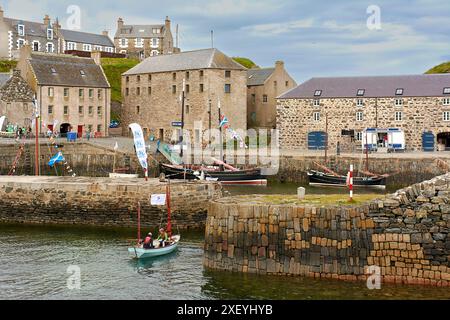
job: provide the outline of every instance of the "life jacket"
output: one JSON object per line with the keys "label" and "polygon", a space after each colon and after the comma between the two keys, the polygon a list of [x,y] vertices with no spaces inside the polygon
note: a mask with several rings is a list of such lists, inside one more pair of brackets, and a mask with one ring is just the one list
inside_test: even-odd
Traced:
{"label": "life jacket", "polygon": [[144,244],[150,244],[152,240],[152,238],[148,236],[147,236],[144,241]]}

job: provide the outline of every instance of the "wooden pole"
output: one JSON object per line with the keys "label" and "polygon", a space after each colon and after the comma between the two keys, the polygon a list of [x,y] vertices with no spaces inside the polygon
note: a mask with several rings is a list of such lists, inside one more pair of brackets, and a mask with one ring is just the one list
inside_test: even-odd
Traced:
{"label": "wooden pole", "polygon": [[141,217],[141,209],[140,202],[138,202],[138,238],[137,243],[139,246],[141,239],[141,227],[140,223]]}
{"label": "wooden pole", "polygon": [[36,112],[35,123],[35,166],[35,175],[38,176],[40,175],[39,156],[39,116]]}
{"label": "wooden pole", "polygon": [[326,112],[325,117],[326,122],[326,126],[325,130],[326,128],[325,143],[325,165],[327,164],[328,148],[328,116]]}
{"label": "wooden pole", "polygon": [[350,202],[353,202],[353,165],[350,165],[349,178],[349,182]]}
{"label": "wooden pole", "polygon": [[184,130],[184,126],[185,110],[184,112],[185,106],[185,90],[186,82],[184,78],[183,80],[182,97],[182,101],[181,120],[181,128],[180,147],[180,157],[183,158],[183,152]]}
{"label": "wooden pole", "polygon": [[170,178],[166,187],[166,199],[168,218],[167,231],[169,238],[172,236],[172,232],[171,217],[171,202],[170,193],[171,195],[170,186]]}
{"label": "wooden pole", "polygon": [[369,172],[369,164],[368,149],[369,149],[368,144],[368,142],[367,129],[365,135],[366,146],[365,150],[366,156],[366,172]]}
{"label": "wooden pole", "polygon": [[220,124],[221,124],[222,120],[221,107],[220,100],[219,98],[218,104],[218,108],[219,126],[219,130],[220,134],[219,141],[220,147],[219,145],[220,156],[220,160],[223,161],[224,161],[223,148],[223,144],[222,127]]}

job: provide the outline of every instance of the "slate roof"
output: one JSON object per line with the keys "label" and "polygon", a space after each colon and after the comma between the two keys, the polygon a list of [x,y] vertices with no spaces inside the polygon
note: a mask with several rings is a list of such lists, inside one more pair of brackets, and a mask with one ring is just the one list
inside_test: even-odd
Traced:
{"label": "slate roof", "polygon": [[[52,85],[59,86],[82,87],[108,88],[110,87],[101,67],[95,63],[93,59],[89,58],[85,58],[59,54],[61,55],[33,52],[28,60],[29,63],[37,79],[39,85]],[[51,72],[53,67],[55,73]],[[85,74],[83,76],[81,71]]]}
{"label": "slate roof", "polygon": [[13,76],[0,88],[0,100],[7,102],[32,102],[34,96],[34,92],[28,84],[20,75],[20,71],[13,71],[15,72]]}
{"label": "slate roof", "polygon": [[[364,96],[373,98],[380,97],[399,97],[396,94],[397,89],[403,89],[403,96],[410,97],[433,97],[450,96],[449,94],[444,94],[444,88],[450,88],[450,74],[428,74],[424,75],[385,76],[359,77],[314,78],[313,78],[280,96],[279,99],[323,98],[356,98],[358,89],[365,89]],[[314,95],[317,90],[322,90],[320,97]]]}
{"label": "slate roof", "polygon": [[7,73],[0,73],[0,88],[3,87],[4,84],[10,79],[11,75],[9,72]]}
{"label": "slate roof", "polygon": [[128,75],[152,73],[189,70],[208,69],[246,70],[246,68],[242,66],[220,51],[212,48],[211,49],[207,49],[177,53],[168,55],[162,55],[150,57],[146,59],[135,67],[124,73],[124,75]]}
{"label": "slate roof", "polygon": [[[161,37],[164,35],[165,29],[165,25],[161,24],[162,25],[125,25],[121,28],[116,31],[115,38],[142,38]],[[154,28],[161,30],[160,33],[153,33]]]}
{"label": "slate roof", "polygon": [[275,70],[275,68],[266,68],[262,69],[249,69],[248,72],[248,76],[247,85],[250,86],[257,86],[264,85],[265,81],[272,75]]}
{"label": "slate roof", "polygon": [[41,22],[36,22],[26,21],[18,19],[6,18],[5,16],[4,21],[15,31],[16,35],[18,31],[16,27],[20,24],[23,24],[25,28],[25,35],[37,37],[42,37],[47,38],[47,26],[46,26]]}
{"label": "slate roof", "polygon": [[107,35],[89,33],[70,30],[61,29],[60,32],[65,41],[81,43],[95,45],[110,47],[114,47],[114,44],[110,38]]}

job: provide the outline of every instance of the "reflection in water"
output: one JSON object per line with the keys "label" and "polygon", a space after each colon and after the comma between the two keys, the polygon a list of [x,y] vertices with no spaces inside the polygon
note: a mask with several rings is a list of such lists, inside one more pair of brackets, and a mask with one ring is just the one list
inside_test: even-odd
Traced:
{"label": "reflection in water", "polygon": [[[169,255],[149,260],[137,261],[129,256],[127,249],[130,244],[128,239],[136,230],[124,230],[64,227],[37,227],[0,225],[0,299],[134,299],[138,300],[153,299],[353,299],[450,298],[449,288],[434,288],[407,286],[383,286],[383,290],[375,292],[367,290],[363,283],[352,283],[296,277],[294,278],[261,276],[204,270],[202,265],[203,251],[202,232],[183,232],[183,239],[177,251]],[[66,269],[72,265],[78,265],[81,270],[81,290],[68,290],[67,285],[68,274]]]}

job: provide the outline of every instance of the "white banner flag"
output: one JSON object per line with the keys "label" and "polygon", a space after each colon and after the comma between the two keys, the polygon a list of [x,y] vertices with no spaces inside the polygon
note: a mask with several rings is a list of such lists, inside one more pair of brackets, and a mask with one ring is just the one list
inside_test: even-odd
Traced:
{"label": "white banner flag", "polygon": [[2,129],[3,125],[6,118],[5,116],[1,116],[0,119],[0,132]]}
{"label": "white banner flag", "polygon": [[154,194],[152,195],[151,196],[151,205],[154,206],[164,206],[166,203],[166,194]]}
{"label": "white banner flag", "polygon": [[147,156],[144,137],[142,129],[140,125],[135,123],[129,125],[129,128],[132,130],[134,138],[134,142],[137,156],[139,161],[141,165],[145,170],[146,174],[147,174],[148,165],[147,162]]}

